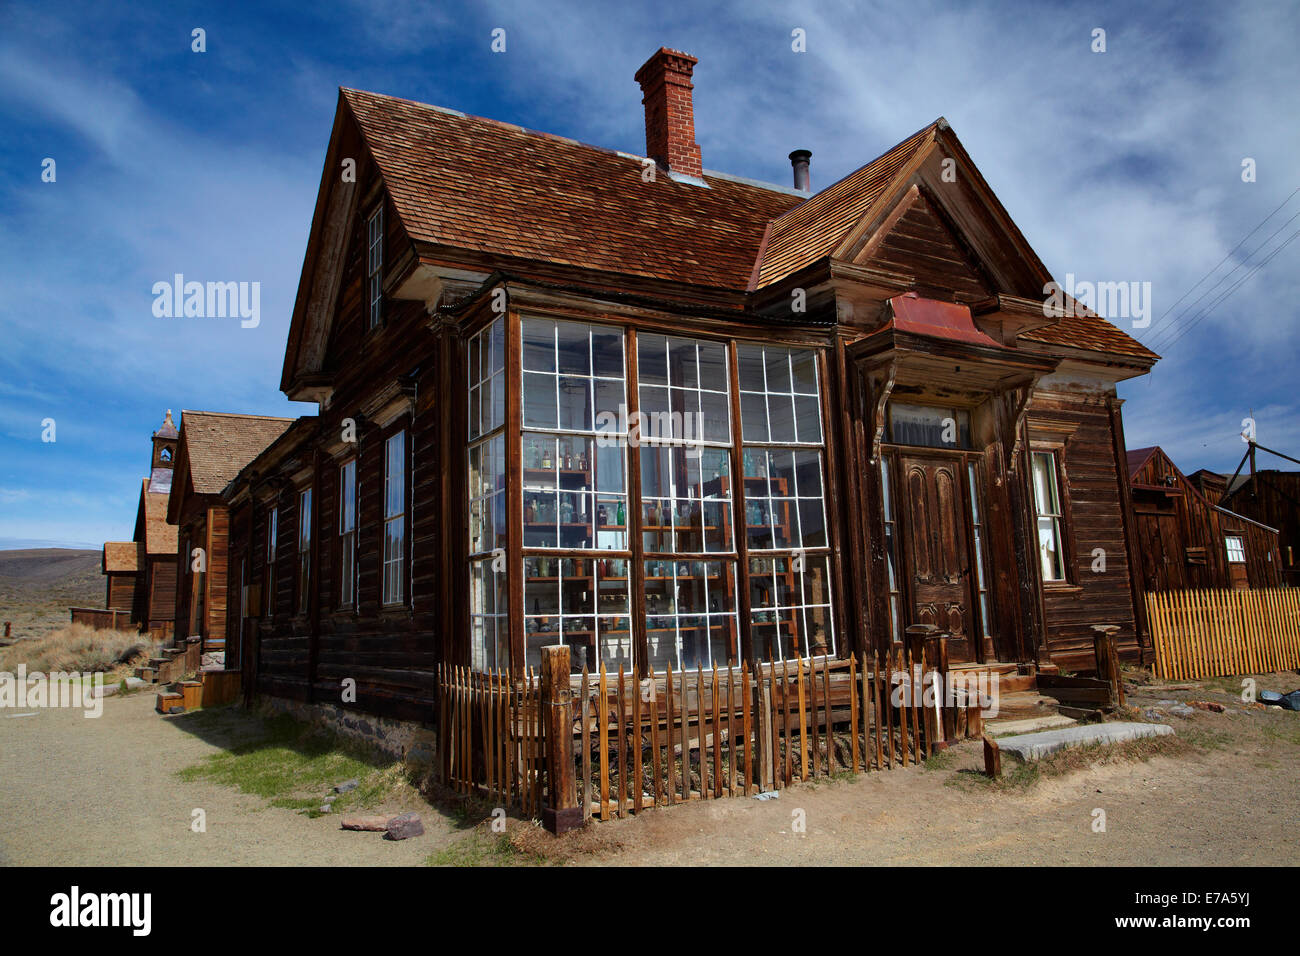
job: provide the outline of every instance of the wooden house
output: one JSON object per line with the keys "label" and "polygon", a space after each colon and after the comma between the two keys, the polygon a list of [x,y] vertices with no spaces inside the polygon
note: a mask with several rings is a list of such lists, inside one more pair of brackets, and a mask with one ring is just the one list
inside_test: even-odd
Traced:
{"label": "wooden house", "polygon": [[228,588],[228,507],[220,495],[233,476],[287,428],[293,419],[262,416],[185,410],[182,414],[166,518],[176,529],[178,547],[174,621],[177,636],[201,636],[203,653],[225,660]]}
{"label": "wooden house", "polygon": [[792,152],[795,188],[705,171],[694,133],[691,56],[659,50],[636,74],[645,98],[646,158],[388,96],[341,89],[289,334],[281,386],[290,399],[319,403],[319,415],[286,432],[226,487],[241,575],[264,599],[248,604],[257,689],[265,694],[338,704],[342,679],[357,681],[357,709],[427,721],[439,661],[483,668],[536,665],[543,645],[569,644],[573,663],[650,670],[883,650],[916,623],[946,631],[955,664],[976,667],[1092,667],[1092,625],[1116,625],[1125,658],[1143,652],[1118,381],[1146,373],[1158,358],[1117,327],[1051,289],[1052,279],[943,118],[928,124],[865,166],[815,194],[807,188],[808,152]]}
{"label": "wooden house", "polygon": [[1137,542],[1134,564],[1139,568],[1143,590],[1150,592],[1196,589],[1263,588],[1281,585],[1277,529],[1219,506],[1179,470],[1159,446],[1132,450],[1128,454]]}
{"label": "wooden house", "polygon": [[1245,475],[1231,490],[1226,492],[1223,504],[1239,514],[1278,529],[1278,545],[1283,582],[1289,586],[1300,586],[1300,472],[1271,469],[1258,469],[1253,474]]}
{"label": "wooden house", "polygon": [[136,612],[137,583],[143,562],[143,549],[137,541],[127,542],[105,542],[102,549],[101,570],[106,580],[105,609],[130,612],[132,623],[138,623]]}

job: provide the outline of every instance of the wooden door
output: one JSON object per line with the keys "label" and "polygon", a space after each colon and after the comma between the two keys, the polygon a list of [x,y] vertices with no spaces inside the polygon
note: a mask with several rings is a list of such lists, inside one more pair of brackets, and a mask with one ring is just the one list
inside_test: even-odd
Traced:
{"label": "wooden door", "polygon": [[900,461],[902,475],[903,561],[902,573],[910,582],[911,616],[903,624],[932,624],[949,634],[949,659],[954,663],[974,662],[977,658],[973,639],[966,517],[963,502],[962,466],[960,458],[904,456]]}

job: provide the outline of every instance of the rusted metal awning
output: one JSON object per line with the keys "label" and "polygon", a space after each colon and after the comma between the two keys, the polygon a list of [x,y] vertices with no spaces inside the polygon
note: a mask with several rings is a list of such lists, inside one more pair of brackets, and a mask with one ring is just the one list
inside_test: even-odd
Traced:
{"label": "rusted metal awning", "polygon": [[896,331],[996,348],[1001,348],[998,343],[975,326],[971,312],[966,305],[920,297],[915,291],[889,298],[892,315],[891,324]]}

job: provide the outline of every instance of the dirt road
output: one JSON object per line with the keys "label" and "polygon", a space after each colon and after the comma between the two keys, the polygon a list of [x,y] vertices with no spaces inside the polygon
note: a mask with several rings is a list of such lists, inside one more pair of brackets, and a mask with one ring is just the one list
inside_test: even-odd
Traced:
{"label": "dirt road", "polygon": [[[981,753],[972,741],[934,765],[798,786],[767,802],[740,798],[645,812],[639,817],[595,825],[557,841],[523,820],[510,823],[514,846],[527,852],[448,854],[444,859],[531,863],[534,852],[557,864],[746,865],[1036,865],[1040,864],[1195,865],[1291,863],[1300,847],[1300,715],[1276,710],[1244,712],[1228,693],[1203,688],[1180,696],[1227,701],[1230,712],[1168,719],[1182,738],[1196,743],[1177,755],[1106,763],[1090,757],[1069,773],[1043,776],[1021,791],[998,791],[975,779]],[[106,701],[103,718],[88,721],[75,711],[44,711],[25,719],[0,710],[0,864],[152,864],[183,860],[190,865],[417,865],[436,849],[483,849],[496,839],[433,807],[421,808],[428,834],[401,844],[338,830],[337,818],[312,819],[209,781],[181,782],[174,772],[219,751],[220,740],[203,739],[154,714],[152,695]],[[207,812],[207,833],[190,832],[191,810]],[[1276,688],[1298,679],[1288,674],[1265,685]],[[1094,828],[1097,810],[1105,812],[1105,831]]]}
{"label": "dirt road", "polygon": [[[401,842],[385,841],[379,833],[341,832],[336,818],[310,819],[292,810],[268,807],[264,800],[212,782],[179,782],[174,773],[219,750],[218,743],[185,731],[185,724],[156,715],[152,693],[106,699],[102,717],[88,720],[77,710],[42,710],[29,717],[10,716],[30,711],[0,710],[0,864],[15,865],[331,865],[419,865],[430,852],[457,836],[456,828],[433,813],[424,813],[427,835]],[[206,812],[206,833],[191,832],[192,811],[198,808]]]}

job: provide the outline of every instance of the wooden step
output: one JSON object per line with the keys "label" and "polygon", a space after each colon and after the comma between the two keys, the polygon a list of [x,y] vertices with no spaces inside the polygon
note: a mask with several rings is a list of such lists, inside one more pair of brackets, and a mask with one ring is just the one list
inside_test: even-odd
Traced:
{"label": "wooden step", "polygon": [[1060,713],[1056,699],[1031,691],[1009,693],[1000,693],[997,715],[990,717],[986,715],[988,721],[1030,719]]}

